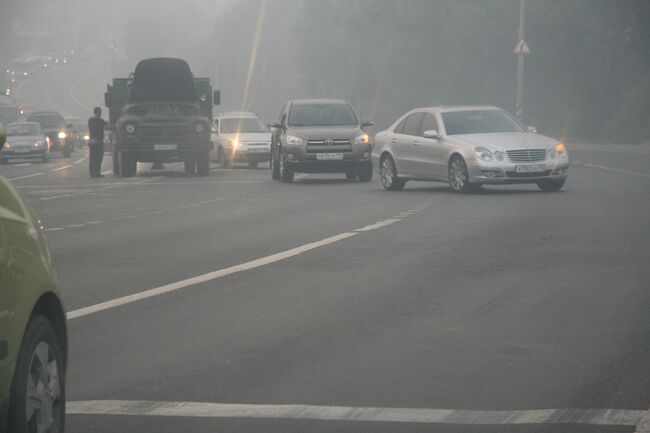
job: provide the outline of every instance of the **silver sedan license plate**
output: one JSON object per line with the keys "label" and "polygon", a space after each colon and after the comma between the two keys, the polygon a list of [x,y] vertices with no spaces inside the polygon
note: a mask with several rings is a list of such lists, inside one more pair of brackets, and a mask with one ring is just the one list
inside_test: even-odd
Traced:
{"label": "silver sedan license plate", "polygon": [[316,155],[316,159],[319,160],[343,160],[345,156],[341,153],[317,153]]}
{"label": "silver sedan license plate", "polygon": [[518,173],[538,173],[543,172],[546,170],[546,166],[538,164],[539,165],[519,165],[515,166],[515,172]]}
{"label": "silver sedan license plate", "polygon": [[154,150],[165,150],[169,151],[173,150],[177,150],[177,145],[175,144],[156,144],[158,145],[154,145]]}

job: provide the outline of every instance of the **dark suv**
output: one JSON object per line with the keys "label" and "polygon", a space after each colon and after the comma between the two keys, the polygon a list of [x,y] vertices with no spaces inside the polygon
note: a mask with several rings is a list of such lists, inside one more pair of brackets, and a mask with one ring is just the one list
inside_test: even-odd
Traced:
{"label": "dark suv", "polygon": [[74,144],[70,133],[68,130],[65,120],[58,112],[52,111],[34,111],[26,120],[30,122],[36,122],[40,124],[47,137],[49,138],[52,151],[61,151],[64,157],[68,158],[74,150]]}
{"label": "dark suv", "polygon": [[365,183],[372,179],[372,167],[370,158],[371,148],[368,135],[363,129],[374,124],[370,122],[360,122],[352,107],[346,101],[326,99],[290,100],[285,106],[277,123],[270,125],[274,128],[271,149],[271,170],[273,179],[291,183],[295,173],[345,173],[347,178],[351,180],[358,178]]}

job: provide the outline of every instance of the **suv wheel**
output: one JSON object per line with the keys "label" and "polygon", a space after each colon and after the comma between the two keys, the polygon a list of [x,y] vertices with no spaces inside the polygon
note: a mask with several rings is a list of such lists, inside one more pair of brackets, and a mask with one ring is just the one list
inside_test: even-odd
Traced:
{"label": "suv wheel", "polygon": [[372,167],[371,165],[365,165],[359,168],[358,167],[357,173],[360,181],[363,182],[370,182],[372,178],[373,174]]}
{"label": "suv wheel", "polygon": [[279,152],[276,150],[272,150],[270,160],[270,164],[272,179],[275,180],[280,180],[280,165],[278,160],[278,156]]}
{"label": "suv wheel", "polygon": [[289,168],[284,156],[280,156],[280,173],[281,181],[287,183],[289,183],[293,182],[294,178],[294,172]]}
{"label": "suv wheel", "polygon": [[406,181],[402,180],[397,177],[397,172],[394,161],[391,156],[387,155],[381,159],[380,166],[380,178],[382,185],[386,190],[393,191],[398,191],[403,189],[405,185]]}
{"label": "suv wheel", "polygon": [[40,315],[35,315],[30,321],[27,327],[17,361],[15,374],[13,379],[9,415],[9,431],[17,433],[40,432],[63,432],[65,416],[64,355],[51,324],[46,318]]}

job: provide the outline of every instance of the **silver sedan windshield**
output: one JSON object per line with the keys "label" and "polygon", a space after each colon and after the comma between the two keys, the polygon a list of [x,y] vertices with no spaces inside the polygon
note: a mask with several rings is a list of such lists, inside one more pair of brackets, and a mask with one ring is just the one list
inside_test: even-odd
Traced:
{"label": "silver sedan windshield", "polygon": [[474,110],[472,111],[459,111],[442,113],[442,117],[447,135],[476,134],[485,133],[524,132],[523,127],[507,113],[503,111],[493,110]]}

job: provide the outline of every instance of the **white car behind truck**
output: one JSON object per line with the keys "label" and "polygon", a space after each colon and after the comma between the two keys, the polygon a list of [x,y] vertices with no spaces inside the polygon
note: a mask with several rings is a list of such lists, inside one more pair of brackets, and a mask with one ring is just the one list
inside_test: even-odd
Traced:
{"label": "white car behind truck", "polygon": [[250,168],[256,168],[260,162],[268,162],[270,157],[270,148],[271,134],[267,127],[262,123],[256,114],[249,112],[230,112],[222,114],[214,119],[212,131],[212,140],[215,148],[211,154],[211,160],[218,161],[222,168],[227,168],[236,162],[246,162]]}

